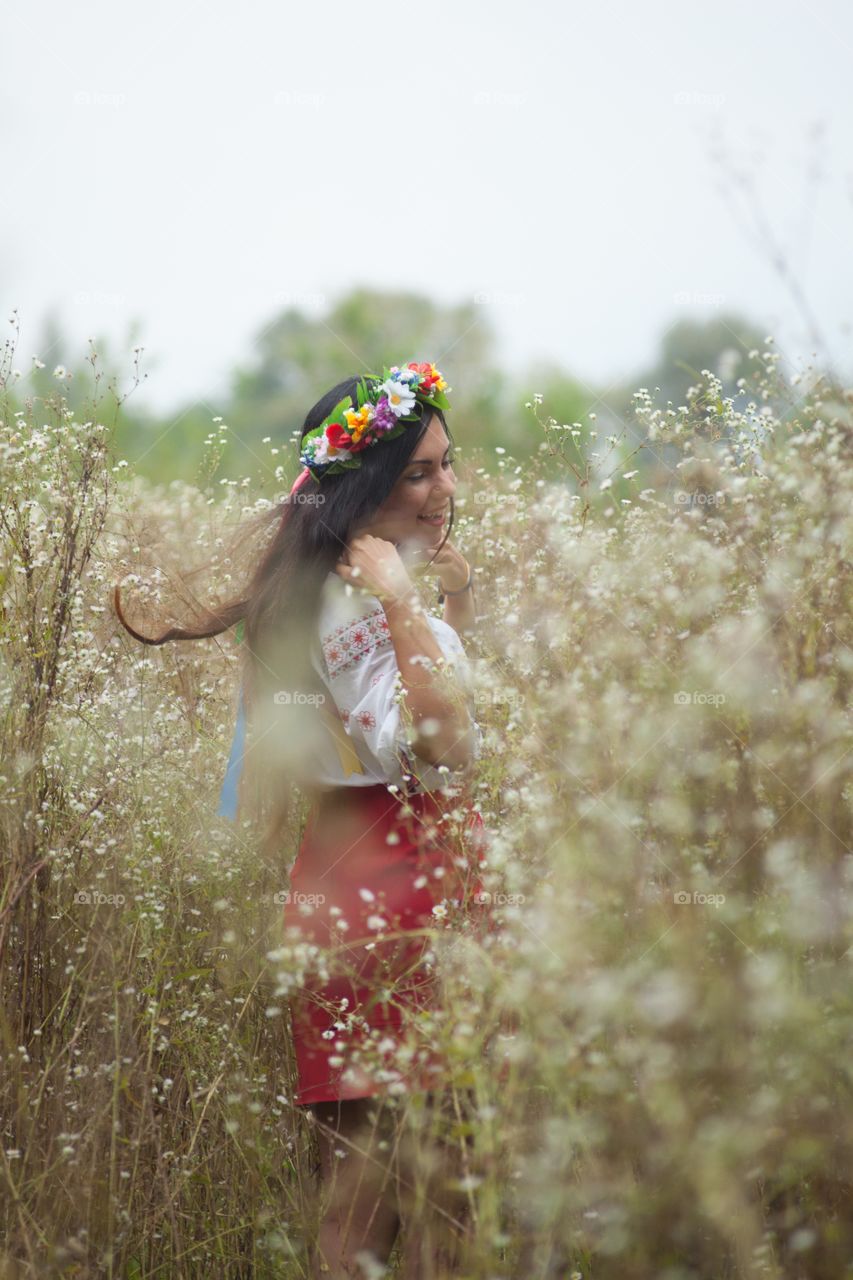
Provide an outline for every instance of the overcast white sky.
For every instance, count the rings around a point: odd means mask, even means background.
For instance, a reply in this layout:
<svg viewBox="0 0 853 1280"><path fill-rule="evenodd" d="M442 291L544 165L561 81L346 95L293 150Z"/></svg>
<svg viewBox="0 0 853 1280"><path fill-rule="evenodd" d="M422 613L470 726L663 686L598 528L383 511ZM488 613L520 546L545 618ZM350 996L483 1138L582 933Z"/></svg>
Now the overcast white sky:
<svg viewBox="0 0 853 1280"><path fill-rule="evenodd" d="M145 4L8 0L0 16L3 184L0 190L2 306L19 306L23 324L17 366L27 368L48 309L56 308L84 356L88 334L107 334L130 371L129 323L137 318L149 377L136 399L159 409L223 391L232 365L250 360L253 336L293 299L314 316L353 285L422 290L448 304L476 298L499 331L503 358L514 368L551 357L586 379L608 379L642 366L678 312L710 316L722 307L742 309L773 333L786 354L807 356L811 346L799 309L757 242L743 192L725 200L712 154L715 137L753 175L766 215L840 369L851 369L853 198L853 7L842 0L742 0L581 3L444 0L408 7L385 0L291 4L148 0Z"/></svg>

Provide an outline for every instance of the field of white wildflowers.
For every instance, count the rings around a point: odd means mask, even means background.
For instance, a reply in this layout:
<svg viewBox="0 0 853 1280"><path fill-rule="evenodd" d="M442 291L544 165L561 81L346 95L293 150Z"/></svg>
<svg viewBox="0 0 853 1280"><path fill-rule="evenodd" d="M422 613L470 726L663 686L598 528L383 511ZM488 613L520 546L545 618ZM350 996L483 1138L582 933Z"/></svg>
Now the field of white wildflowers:
<svg viewBox="0 0 853 1280"><path fill-rule="evenodd" d="M683 405L657 405L652 391L637 390L631 434L600 440L594 422L557 424L537 395L528 408L533 457L487 459L464 449L454 539L479 571L478 636L469 645L485 742L475 784L491 840L487 877L496 929L483 941L436 926L435 954L446 984L448 1017L437 1031L451 1059L454 1089L472 1091L477 1105L458 1189L467 1197L475 1226L460 1276L708 1280L853 1276L851 888L853 427L853 393L783 384L770 343L738 409L706 371ZM119 626L110 603L113 582L122 582L139 625L172 588L159 566L186 568L221 555L209 587L223 597L236 588L237 567L222 550L239 519L264 505L247 484L151 487L112 454L108 395L81 421L62 400L29 400L8 343L1 373L0 470L2 769L0 1276L306 1277L314 1135L291 1101L295 1082L284 1008L300 956L281 947L281 894L299 837L298 821L278 851L261 850L254 831L215 816L234 721L236 649L230 638L143 648Z"/></svg>

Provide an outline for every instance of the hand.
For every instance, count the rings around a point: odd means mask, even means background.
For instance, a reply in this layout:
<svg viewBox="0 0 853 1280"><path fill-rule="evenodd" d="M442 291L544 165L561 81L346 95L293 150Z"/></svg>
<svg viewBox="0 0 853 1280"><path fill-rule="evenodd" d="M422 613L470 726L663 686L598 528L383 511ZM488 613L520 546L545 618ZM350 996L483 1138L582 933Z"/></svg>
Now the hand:
<svg viewBox="0 0 853 1280"><path fill-rule="evenodd" d="M335 572L347 582L362 588L382 601L399 599L413 589L412 581L395 545L389 541L366 533L353 537L335 567Z"/></svg>
<svg viewBox="0 0 853 1280"><path fill-rule="evenodd" d="M464 589L469 579L470 568L466 560L452 542L447 541L437 553L428 548L421 549L414 553L413 559L415 567L424 574L438 576L442 591L458 591Z"/></svg>

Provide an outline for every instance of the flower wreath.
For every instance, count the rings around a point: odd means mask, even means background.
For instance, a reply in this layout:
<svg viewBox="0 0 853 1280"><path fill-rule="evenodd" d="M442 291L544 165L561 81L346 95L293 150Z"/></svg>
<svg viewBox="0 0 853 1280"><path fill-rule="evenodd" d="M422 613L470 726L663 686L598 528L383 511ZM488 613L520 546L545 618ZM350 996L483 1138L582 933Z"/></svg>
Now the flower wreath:
<svg viewBox="0 0 853 1280"><path fill-rule="evenodd" d="M401 434L408 424L421 421L424 407L446 410L451 408L444 392L452 390L433 364L410 362L404 370L397 366L383 367L380 385L371 397L364 377L379 381L377 375L369 374L359 379L357 386L357 405L353 407L351 395L344 397L321 424L303 438L300 462L317 478L361 466L360 452L368 447Z"/></svg>

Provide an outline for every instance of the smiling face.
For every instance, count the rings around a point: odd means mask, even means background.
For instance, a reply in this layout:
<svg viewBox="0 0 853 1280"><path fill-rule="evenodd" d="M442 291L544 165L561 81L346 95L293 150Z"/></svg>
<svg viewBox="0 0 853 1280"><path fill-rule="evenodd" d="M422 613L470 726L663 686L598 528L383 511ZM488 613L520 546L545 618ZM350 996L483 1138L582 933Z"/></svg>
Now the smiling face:
<svg viewBox="0 0 853 1280"><path fill-rule="evenodd" d="M438 415L432 414L426 431L388 497L366 525L359 529L359 533L367 533L413 549L438 547L445 537L450 511L450 501L456 490L456 478L451 465L452 448ZM434 512L442 513L444 521L431 523L421 517Z"/></svg>

